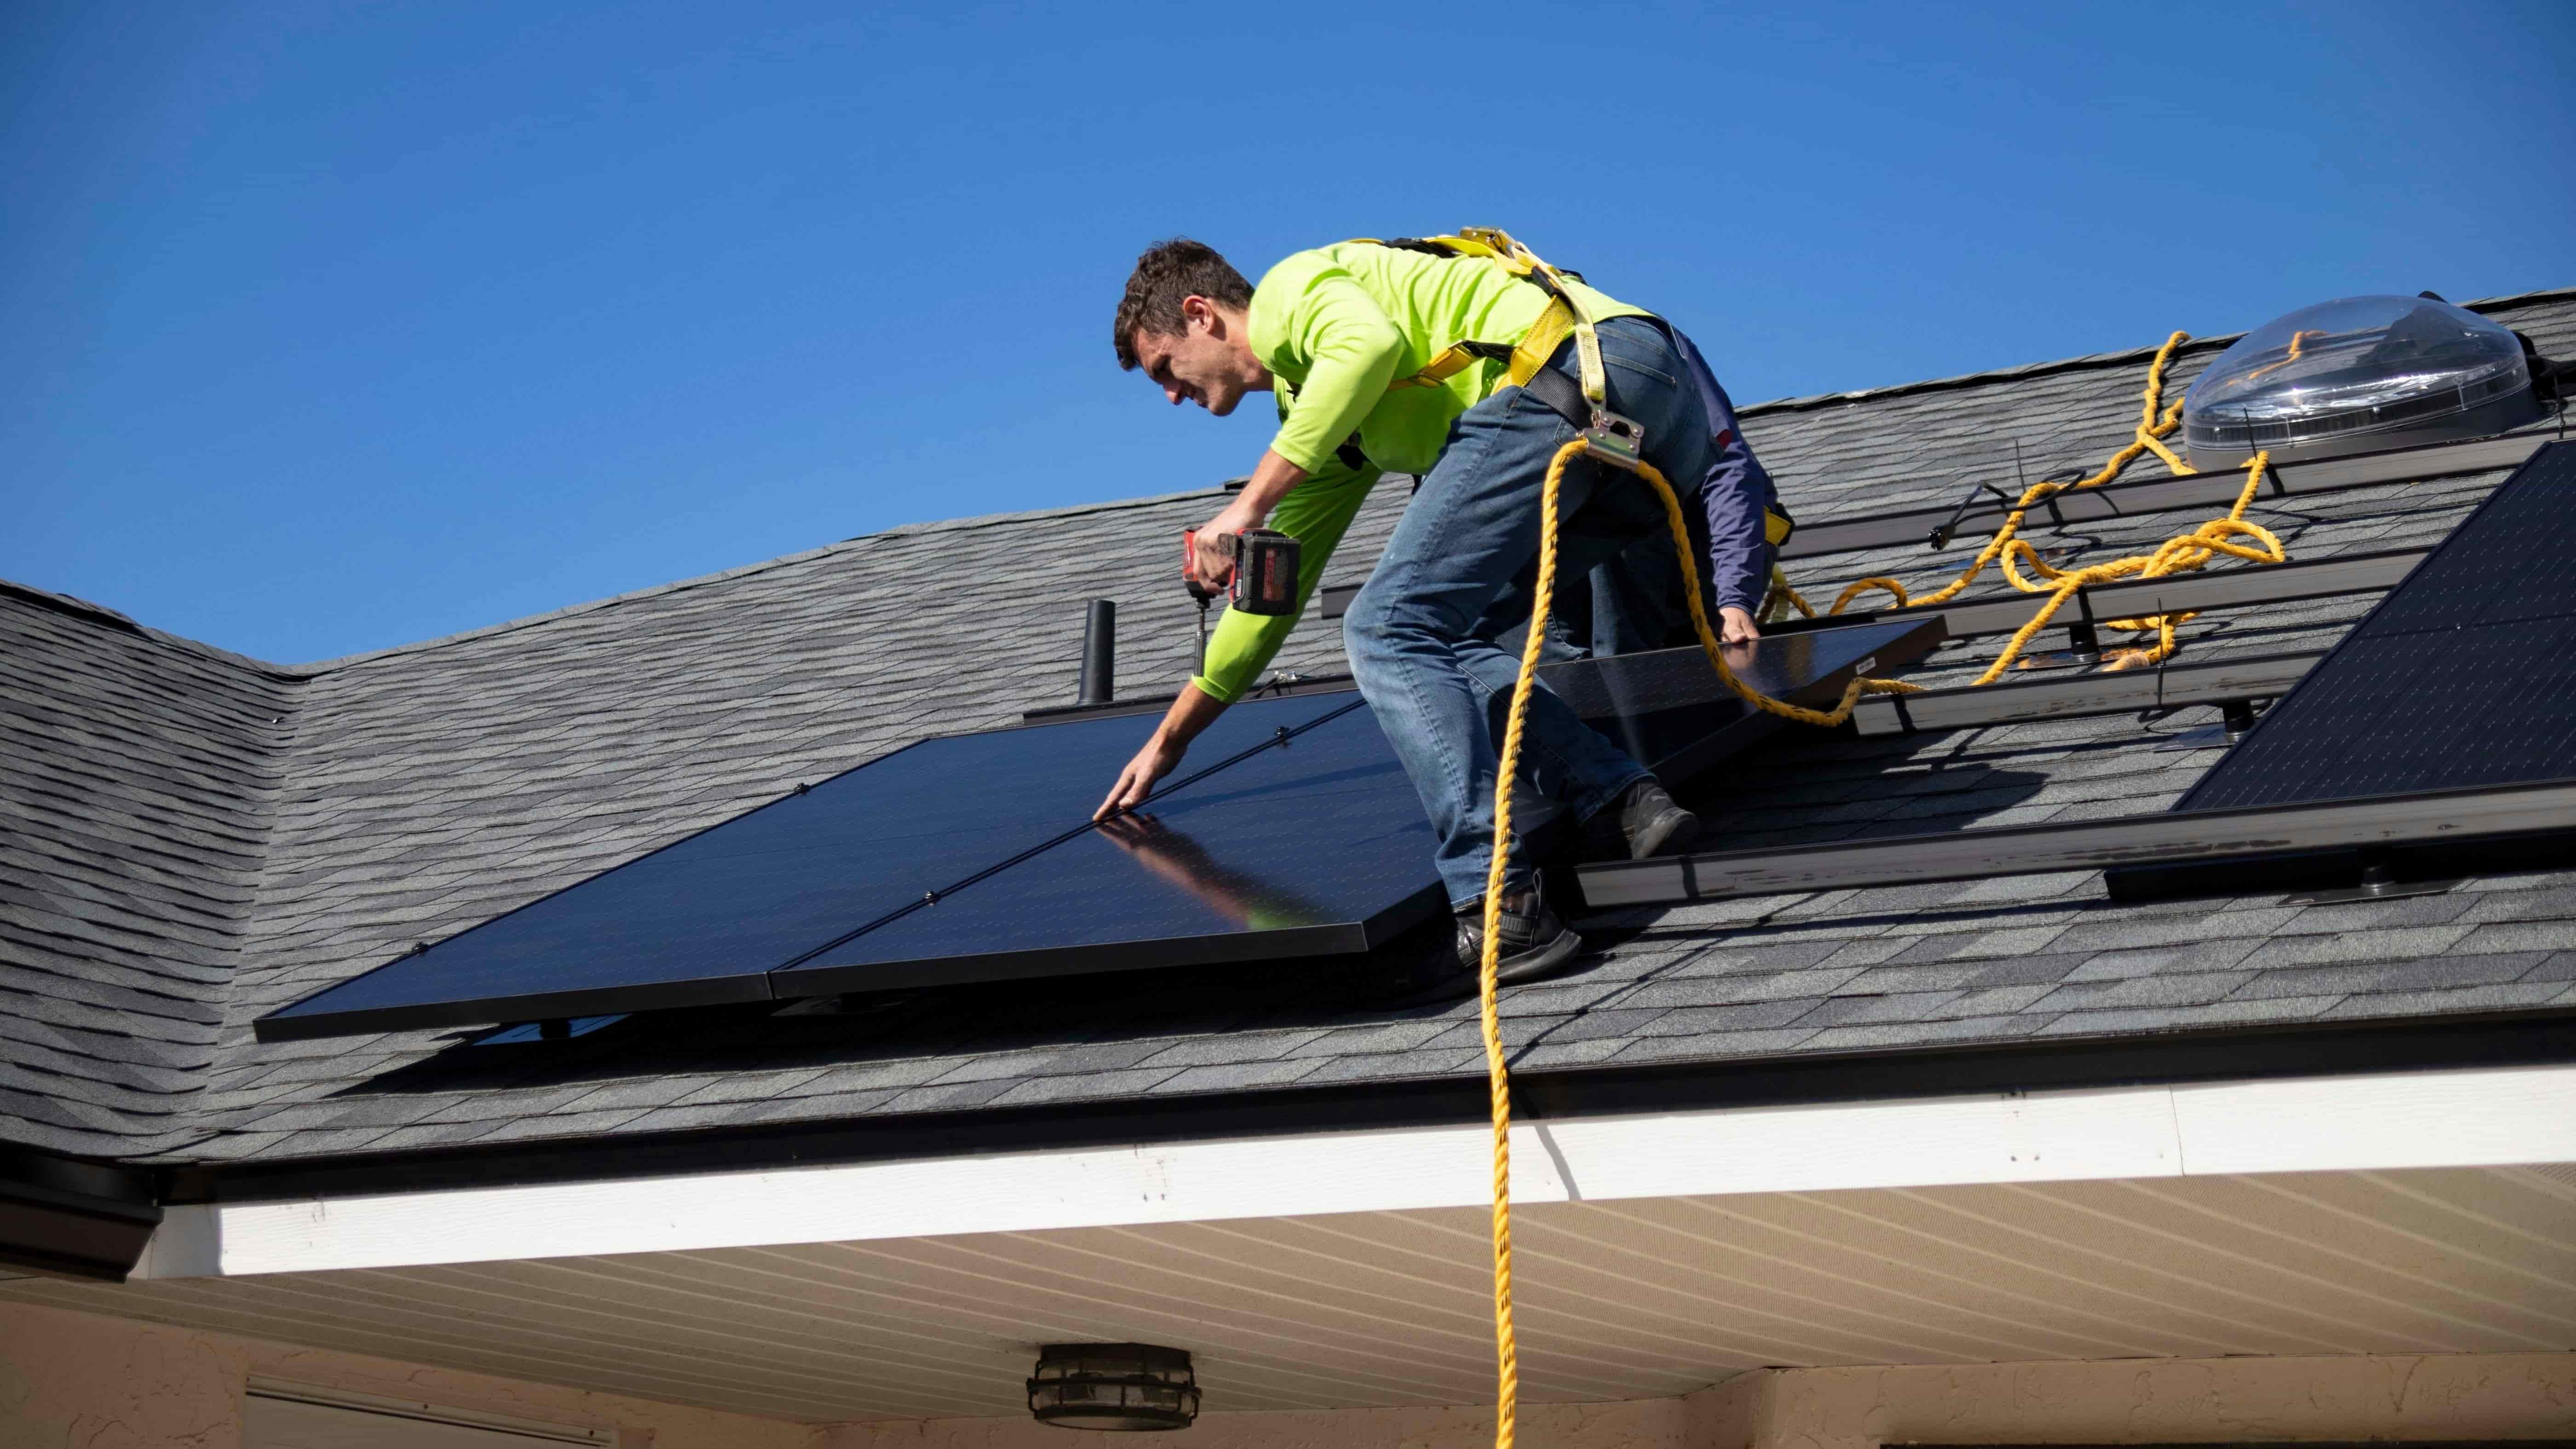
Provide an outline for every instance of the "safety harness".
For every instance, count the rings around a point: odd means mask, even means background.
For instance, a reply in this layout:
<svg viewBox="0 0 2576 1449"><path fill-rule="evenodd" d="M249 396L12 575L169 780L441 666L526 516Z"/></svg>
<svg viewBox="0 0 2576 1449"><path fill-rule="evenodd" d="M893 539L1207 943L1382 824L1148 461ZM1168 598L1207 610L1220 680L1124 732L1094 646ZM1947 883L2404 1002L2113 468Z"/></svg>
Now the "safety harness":
<svg viewBox="0 0 2576 1449"><path fill-rule="evenodd" d="M1642 457L1644 435L1641 426L1606 407L1606 374L1598 344L1597 319L1565 283L1568 276L1498 228L1462 228L1458 234L1423 238L1353 239L1353 244L1379 245L1437 256L1480 258L1545 291L1551 301L1516 344L1470 340L1454 343L1417 372L1390 382L1388 390L1439 386L1470 367L1489 362L1504 363L1504 383L1521 387L1534 399L1566 419L1590 443L1589 453L1612 465L1635 472ZM1775 502L1764 509L1765 540L1776 550L1794 533L1795 521ZM1575 338L1580 384L1547 365L1569 336ZM1787 583L1775 564L1774 586Z"/></svg>

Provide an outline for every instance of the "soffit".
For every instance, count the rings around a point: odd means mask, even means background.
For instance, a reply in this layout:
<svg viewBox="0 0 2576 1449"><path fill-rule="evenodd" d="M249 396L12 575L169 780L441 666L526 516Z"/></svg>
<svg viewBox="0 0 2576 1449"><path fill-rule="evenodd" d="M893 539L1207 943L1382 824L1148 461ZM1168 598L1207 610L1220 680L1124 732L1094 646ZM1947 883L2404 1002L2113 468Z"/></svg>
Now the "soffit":
<svg viewBox="0 0 2576 1449"><path fill-rule="evenodd" d="M1523 1391L1533 1401L1597 1401L1678 1395L1750 1367L2311 1354L2576 1350L2576 1167L2232 1176L1528 1204L1515 1214ZM1013 1415L1036 1343L1140 1339L1191 1348L1213 1411L1489 1402L1492 1363L1482 1211L1459 1209L929 1238L96 1286L36 1279L0 1284L1 1296L725 1409L822 1420Z"/></svg>

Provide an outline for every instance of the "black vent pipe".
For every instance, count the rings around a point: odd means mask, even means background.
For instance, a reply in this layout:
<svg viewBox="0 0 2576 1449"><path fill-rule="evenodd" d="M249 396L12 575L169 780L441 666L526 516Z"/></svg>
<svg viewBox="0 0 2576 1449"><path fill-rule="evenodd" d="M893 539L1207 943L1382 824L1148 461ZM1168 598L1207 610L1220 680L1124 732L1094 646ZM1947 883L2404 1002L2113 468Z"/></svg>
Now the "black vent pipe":
<svg viewBox="0 0 2576 1449"><path fill-rule="evenodd" d="M1110 704L1114 693L1116 606L1113 600L1095 599L1088 602L1082 651L1078 703L1085 705Z"/></svg>

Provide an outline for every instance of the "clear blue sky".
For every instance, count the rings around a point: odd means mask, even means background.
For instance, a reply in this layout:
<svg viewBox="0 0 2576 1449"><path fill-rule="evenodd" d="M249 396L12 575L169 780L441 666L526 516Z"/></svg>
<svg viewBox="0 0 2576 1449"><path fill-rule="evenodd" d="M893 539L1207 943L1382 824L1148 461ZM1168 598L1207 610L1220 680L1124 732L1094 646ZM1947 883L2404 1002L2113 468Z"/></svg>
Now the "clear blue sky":
<svg viewBox="0 0 2576 1449"><path fill-rule="evenodd" d="M1892 383L2242 327L2334 295L2433 288L2457 300L2576 281L2576 3L1950 4L886 7L780 3L17 3L0 23L0 576L98 600L151 624L276 661L302 661L425 638L917 521L1200 488L1249 467L1270 427L1259 400L1225 423L1170 409L1111 358L1107 321L1134 253L1176 232L1213 242L1250 272L1318 241L1498 224L1697 336L1740 401Z"/></svg>

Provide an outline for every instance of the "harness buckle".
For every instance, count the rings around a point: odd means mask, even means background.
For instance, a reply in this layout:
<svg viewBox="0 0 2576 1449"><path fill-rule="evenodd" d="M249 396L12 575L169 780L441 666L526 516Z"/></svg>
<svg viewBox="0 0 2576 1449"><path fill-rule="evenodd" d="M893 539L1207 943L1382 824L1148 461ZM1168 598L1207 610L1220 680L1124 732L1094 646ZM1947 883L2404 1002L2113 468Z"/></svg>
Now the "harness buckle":
<svg viewBox="0 0 2576 1449"><path fill-rule="evenodd" d="M1640 469L1646 433L1639 423L1596 406L1592 411L1592 425L1581 432L1591 453L1605 463L1632 472Z"/></svg>

